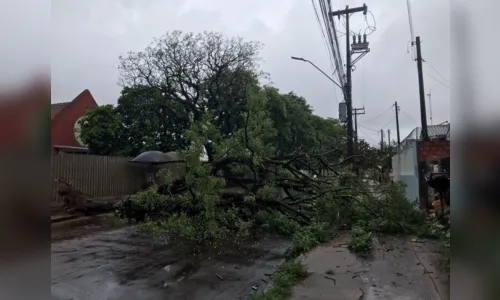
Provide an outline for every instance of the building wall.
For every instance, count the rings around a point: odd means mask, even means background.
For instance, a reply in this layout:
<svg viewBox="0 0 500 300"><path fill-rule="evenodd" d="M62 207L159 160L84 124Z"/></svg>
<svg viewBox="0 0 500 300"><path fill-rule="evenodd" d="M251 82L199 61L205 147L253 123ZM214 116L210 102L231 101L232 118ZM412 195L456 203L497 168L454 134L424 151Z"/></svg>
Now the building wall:
<svg viewBox="0 0 500 300"><path fill-rule="evenodd" d="M402 147L398 154L392 158L394 181L398 182L402 182L406 184L406 189L405 193L408 200L413 201L419 201L419 186L418 171L417 142L414 140L408 140Z"/></svg>
<svg viewBox="0 0 500 300"><path fill-rule="evenodd" d="M439 140L437 141L424 141L421 148L419 158L422 161L426 160L427 161L435 159L442 159L450 157L450 140Z"/></svg>
<svg viewBox="0 0 500 300"><path fill-rule="evenodd" d="M51 127L51 149L56 145L82 147L75 139L74 130L74 125L79 118L85 115L88 109L96 106L95 101L89 91L86 90L81 94L67 107L63 110L52 120Z"/></svg>

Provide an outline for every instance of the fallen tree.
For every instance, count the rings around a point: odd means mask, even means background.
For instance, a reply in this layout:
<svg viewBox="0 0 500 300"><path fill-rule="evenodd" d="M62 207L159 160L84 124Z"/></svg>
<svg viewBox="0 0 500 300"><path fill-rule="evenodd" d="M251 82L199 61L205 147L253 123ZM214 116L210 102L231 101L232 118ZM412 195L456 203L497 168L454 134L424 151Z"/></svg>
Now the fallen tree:
<svg viewBox="0 0 500 300"><path fill-rule="evenodd" d="M259 68L260 43L247 42L240 38L228 38L219 33L184 34L176 30L157 39L142 51L129 53L120 58L120 79L123 89L116 107L108 106L92 109L83 121L81 136L93 154L134 156L153 149L165 152L179 151L185 161L187 173L179 180L173 180L178 174L162 173L163 183L126 198L118 207L118 216L143 222L155 228L163 229L202 239L245 235L257 227L270 226L305 242L299 249L304 250L314 244L306 232L318 232L334 223L351 225L362 220L381 220L377 227L393 228L382 223L387 215L400 217L391 208L411 209L400 195L393 187L382 184L371 186L364 177L368 169L386 165L388 156L367 144L359 143L357 148L362 157L345 157L346 132L337 120L315 116L305 99L292 93L283 94L273 87L260 85L264 75ZM350 167L353 158L360 169L360 176L355 176ZM205 152L209 163L200 163L200 157ZM394 228L404 228L395 218ZM398 202L386 201L391 197Z"/></svg>
<svg viewBox="0 0 500 300"><path fill-rule="evenodd" d="M57 178L55 181L58 186L56 190L59 195L63 198L62 208L69 213L74 213L88 215L93 215L114 212L121 202L115 199L106 201L94 199L90 196L75 188L72 183L62 178Z"/></svg>
<svg viewBox="0 0 500 300"><path fill-rule="evenodd" d="M187 173L184 178L174 181L168 171L162 173L163 183L126 199L121 205L119 212L122 217L144 221L147 217L155 216L155 224L166 229L201 238L225 237L236 234L247 234L252 228L268 223L268 219L280 215L302 226L307 226L315 222L322 222L325 215L321 210L328 208L328 202L333 203L335 197L353 201L361 187L354 187L355 178L349 170L349 158L343 157L342 145L326 147L304 148L291 149L288 153L277 154L272 142L276 132L266 109L267 95L261 90L253 90L248 93L245 109L241 112L244 122L242 127L229 135L224 135L211 121L213 116L208 111L200 121L192 124L186 135L191 148L180 153L185 160ZM206 147L211 147L212 159L209 163L202 163L199 158Z"/></svg>

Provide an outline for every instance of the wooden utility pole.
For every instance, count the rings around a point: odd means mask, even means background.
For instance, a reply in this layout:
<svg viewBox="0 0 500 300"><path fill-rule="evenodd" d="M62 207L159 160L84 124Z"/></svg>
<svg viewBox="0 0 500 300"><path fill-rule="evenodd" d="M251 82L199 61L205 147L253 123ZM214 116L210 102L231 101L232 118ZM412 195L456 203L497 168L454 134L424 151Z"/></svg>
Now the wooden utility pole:
<svg viewBox="0 0 500 300"><path fill-rule="evenodd" d="M380 149L383 150L384 140L384 130L382 129L380 130L381 136L381 140Z"/></svg>
<svg viewBox="0 0 500 300"><path fill-rule="evenodd" d="M417 65L419 85L420 107L421 116L422 138L424 141L428 141L429 139L427 124L426 110L425 95L424 85L423 72L422 64L421 45L420 37L418 35L415 42L417 53Z"/></svg>
<svg viewBox="0 0 500 300"><path fill-rule="evenodd" d="M347 108L347 133L348 137L347 144L347 155L351 157L354 153L353 128L353 121L352 114L353 116L352 97L352 80L351 76L352 70L352 57L350 37L350 23L349 19L351 14L358 12L362 12L365 16L367 13L367 7L365 3L362 7L349 8L347 5L345 10L339 10L334 12L330 12L330 16L338 16L339 20L341 15L345 15L346 25L346 75L345 92L346 98L345 100Z"/></svg>
<svg viewBox="0 0 500 300"><path fill-rule="evenodd" d="M399 147L401 143L400 138L399 117L399 111L400 109L396 101L394 105L395 109L396 126L397 134L397 141Z"/></svg>

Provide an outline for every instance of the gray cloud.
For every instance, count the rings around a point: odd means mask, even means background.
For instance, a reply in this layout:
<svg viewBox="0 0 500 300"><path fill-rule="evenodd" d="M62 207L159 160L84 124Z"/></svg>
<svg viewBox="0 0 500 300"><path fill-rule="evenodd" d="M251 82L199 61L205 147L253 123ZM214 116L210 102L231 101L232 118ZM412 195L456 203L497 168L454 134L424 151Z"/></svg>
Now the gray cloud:
<svg viewBox="0 0 500 300"><path fill-rule="evenodd" d="M50 11L50 1L46 0L35 1L31 0L20 0L18 1L2 1L2 13L0 19L0 37L1 41L0 54L1 75L0 89L10 88L14 85L19 85L32 77L34 73L49 73L49 41L47 37L49 33Z"/></svg>
<svg viewBox="0 0 500 300"><path fill-rule="evenodd" d="M71 1L53 0L52 5L52 89L54 102L68 101L88 87L100 104L116 103L119 94L117 65L119 55L128 51L137 51L146 47L153 38L171 30L195 31L216 30L264 43L262 70L270 73L273 84L285 92L292 90L305 97L319 115L336 117L341 96L339 89L308 64L291 60L289 56L301 56L312 61L328 73L332 72L327 53L315 17L311 2L295 0L271 1L257 0L187 0L183 1L165 0L136 1L128 0L75 0ZM413 128L419 125L419 100L416 64L407 52L407 47L410 37L405 0L367 0L367 5L376 17L377 30L369 36L371 52L359 62L353 76L353 100L356 107L365 106L366 114L358 118L363 127L359 135L372 143L380 140L378 130L388 124L384 129L390 129L395 139L395 123L391 122L394 112L389 111L376 118L397 100L403 111L400 120L402 137L406 136ZM449 1L413 0L413 17L416 35L421 35L424 58L445 77L449 80L450 58L450 30ZM432 90L434 124L450 119L450 90L425 74L426 91ZM357 32L366 28L362 14L352 16L352 29ZM436 78L441 78L429 66L424 64L425 72ZM332 0L332 4L338 8L345 7L345 0ZM349 0L349 5L362 5L361 1ZM341 37L341 50L345 47ZM368 15L368 22L373 22Z"/></svg>

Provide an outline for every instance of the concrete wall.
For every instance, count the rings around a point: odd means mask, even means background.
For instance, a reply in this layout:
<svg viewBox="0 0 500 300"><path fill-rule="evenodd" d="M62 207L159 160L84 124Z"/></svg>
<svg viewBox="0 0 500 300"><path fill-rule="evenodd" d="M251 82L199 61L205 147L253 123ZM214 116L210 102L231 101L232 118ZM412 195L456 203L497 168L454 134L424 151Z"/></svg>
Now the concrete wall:
<svg viewBox="0 0 500 300"><path fill-rule="evenodd" d="M419 200L419 188L418 169L417 146L417 142L414 140L407 140L399 151L399 153L392 158L393 171L394 177L394 181L398 182L402 182L406 184L406 189L405 193L408 200L412 201Z"/></svg>

